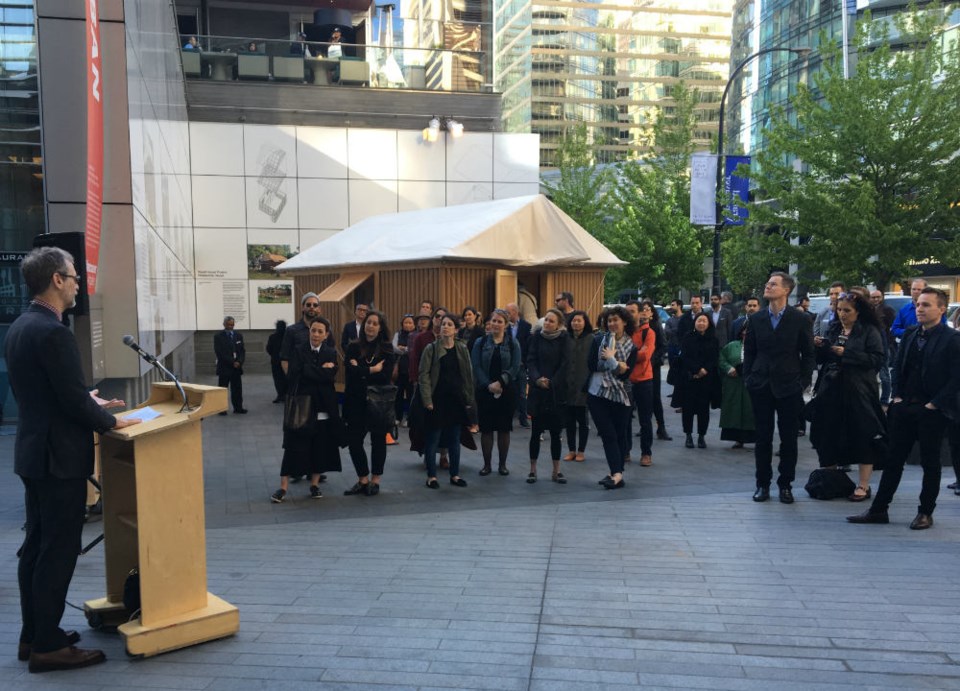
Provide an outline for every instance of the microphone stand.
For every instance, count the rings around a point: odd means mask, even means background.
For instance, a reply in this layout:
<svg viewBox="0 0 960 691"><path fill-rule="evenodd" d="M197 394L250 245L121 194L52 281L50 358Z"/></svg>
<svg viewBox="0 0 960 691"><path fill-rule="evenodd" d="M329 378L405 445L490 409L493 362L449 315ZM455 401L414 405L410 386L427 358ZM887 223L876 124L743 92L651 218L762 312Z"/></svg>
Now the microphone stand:
<svg viewBox="0 0 960 691"><path fill-rule="evenodd" d="M188 404L188 398L186 393L177 377L164 366L156 357L145 351L135 341L132 336L125 336L123 339L124 344L134 350L146 362L159 370L166 378L174 383L182 397L183 403L178 413L192 410Z"/></svg>

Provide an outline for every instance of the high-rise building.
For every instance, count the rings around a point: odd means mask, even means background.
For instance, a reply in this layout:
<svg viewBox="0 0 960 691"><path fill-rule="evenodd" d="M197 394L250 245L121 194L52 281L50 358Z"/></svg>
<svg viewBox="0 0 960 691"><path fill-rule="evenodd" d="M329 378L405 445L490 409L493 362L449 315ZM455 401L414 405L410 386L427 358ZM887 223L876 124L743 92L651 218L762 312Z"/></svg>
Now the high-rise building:
<svg viewBox="0 0 960 691"><path fill-rule="evenodd" d="M494 72L497 89L503 93L502 116L505 131L528 131L540 134L542 167L551 167L565 130L585 122L598 163L627 159L648 150L654 108L670 108L672 88L681 80L699 92L697 144L705 148L716 135L720 96L726 83L729 61L732 0L635 0L631 2L568 0L500 0L494 8L496 34Z"/></svg>

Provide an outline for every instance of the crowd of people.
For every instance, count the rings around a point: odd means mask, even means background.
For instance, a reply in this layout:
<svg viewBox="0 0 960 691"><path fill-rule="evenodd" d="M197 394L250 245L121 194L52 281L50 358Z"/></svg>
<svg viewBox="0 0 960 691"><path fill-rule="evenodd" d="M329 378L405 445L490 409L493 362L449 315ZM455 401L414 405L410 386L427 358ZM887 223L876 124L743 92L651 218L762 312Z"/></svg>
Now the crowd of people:
<svg viewBox="0 0 960 691"><path fill-rule="evenodd" d="M427 488L439 489L438 469L448 471L451 486L467 487L460 465L460 446L477 449L473 434L479 431L480 478L492 474L495 448L498 475L509 475L513 425L530 426L526 483L536 484L542 444L549 444L551 482L567 484L561 462L584 462L593 425L609 472L598 482L605 489L624 488L624 471L638 437L640 467L654 465L653 439L668 440L661 395L661 369L669 363L670 402L681 417L685 447L706 449L712 410L719 410L720 438L739 450L753 444L757 502L769 500L774 456L779 456L777 487L780 502L792 504L799 439L808 433L822 468L843 473L858 465L857 480L847 498L855 503L873 498L871 480L875 469L887 469L871 509L851 522L882 522L912 442L918 440L926 478L915 528L930 526L939 482L939 439L950 438L956 473L960 481L960 428L952 418L960 383L960 357L952 364L960 333L943 328L947 296L918 280L912 285L912 302L897 313L884 305L882 292L832 284L829 308L812 315L807 298L787 305L794 278L777 271L765 285L763 299L751 296L736 310L729 292L711 295L709 307L695 294L687 311L679 300L671 302L663 325L657 308L649 299L606 308L596 320L574 306L574 296L564 291L536 323L527 322L512 302L484 316L472 305L456 314L423 300L418 313L403 314L398 331L392 334L386 316L361 303L355 306L355 319L343 326L338 353L315 293L302 296L302 320L289 328L280 322L268 345L279 402L298 388L314 397L322 423L285 434L280 488L271 497L276 503L285 500L289 477L310 477L310 495L318 498L325 472L340 470L340 449L346 447L359 477L345 495L377 495L385 467L388 441L394 443L401 427L409 427L411 448L423 454ZM342 416L336 409L331 385L342 360L345 373ZM232 324L226 323L218 343L236 348ZM225 362L221 382L233 389L235 363ZM370 397L386 389L389 402L377 408ZM234 412L242 412L242 394L234 394ZM781 437L774 455L774 431Z"/></svg>

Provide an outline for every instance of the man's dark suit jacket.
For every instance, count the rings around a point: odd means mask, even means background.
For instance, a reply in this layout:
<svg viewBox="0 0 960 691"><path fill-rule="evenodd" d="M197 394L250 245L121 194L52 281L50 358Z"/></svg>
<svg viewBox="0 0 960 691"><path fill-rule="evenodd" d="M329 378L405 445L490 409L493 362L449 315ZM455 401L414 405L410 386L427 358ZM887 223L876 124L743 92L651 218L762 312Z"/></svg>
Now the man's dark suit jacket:
<svg viewBox="0 0 960 691"><path fill-rule="evenodd" d="M245 360L245 349L242 334L234 329L234 338L232 342L228 331L225 329L214 336L214 349L217 360L216 371L217 376L227 376L238 369L233 366L233 362L239 362L242 375L242 367Z"/></svg>
<svg viewBox="0 0 960 691"><path fill-rule="evenodd" d="M731 338L731 330L734 319L732 312L726 307L721 306L719 313L719 317L715 324L715 334L721 348L725 346ZM712 309L707 313L713 322L714 311Z"/></svg>
<svg viewBox="0 0 960 691"><path fill-rule="evenodd" d="M341 349L345 352L348 344L352 341L359 339L359 328L355 320L352 320L345 324L341 336Z"/></svg>
<svg viewBox="0 0 960 691"><path fill-rule="evenodd" d="M772 326L769 310L765 308L749 317L743 355L743 367L744 383L747 389L757 391L769 385L774 398L783 398L800 394L811 383L815 360L811 321L798 310L787 306L775 331Z"/></svg>
<svg viewBox="0 0 960 691"><path fill-rule="evenodd" d="M94 466L94 431L103 433L117 424L114 416L102 409L90 396L83 379L80 353L74 335L49 309L33 304L13 323L6 337L6 356L11 386L19 408L19 423L15 445L14 471L23 478L41 479L51 476L61 479L79 479L91 476Z"/></svg>
<svg viewBox="0 0 960 691"><path fill-rule="evenodd" d="M931 334L924 349L921 373L921 384L923 391L931 397L929 402L938 408L949 420L956 421L960 416L960 337L960 333L941 323ZM894 364L898 374L893 393L894 397L903 397L904 366L920 330L919 324L905 330Z"/></svg>
<svg viewBox="0 0 960 691"><path fill-rule="evenodd" d="M528 350L528 344L532 329L532 325L521 317L519 319L518 317L516 338L521 348L522 363L526 363ZM511 332L512 334L512 325L509 325Z"/></svg>

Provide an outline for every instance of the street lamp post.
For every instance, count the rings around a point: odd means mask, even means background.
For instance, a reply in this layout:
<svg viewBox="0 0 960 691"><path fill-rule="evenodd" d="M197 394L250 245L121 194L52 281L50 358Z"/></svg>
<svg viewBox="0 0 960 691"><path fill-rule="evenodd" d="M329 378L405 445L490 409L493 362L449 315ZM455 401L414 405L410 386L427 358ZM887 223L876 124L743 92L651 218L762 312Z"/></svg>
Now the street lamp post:
<svg viewBox="0 0 960 691"><path fill-rule="evenodd" d="M744 67L754 59L765 54L776 52L789 52L801 57L806 57L812 50L807 48L771 47L760 50L744 58L732 72L722 93L718 125L716 179L716 218L713 242L713 253L712 292L719 293L721 288L720 273L720 251L721 233L724 223L722 197L724 153L723 148L725 105L728 92L735 78Z"/></svg>

